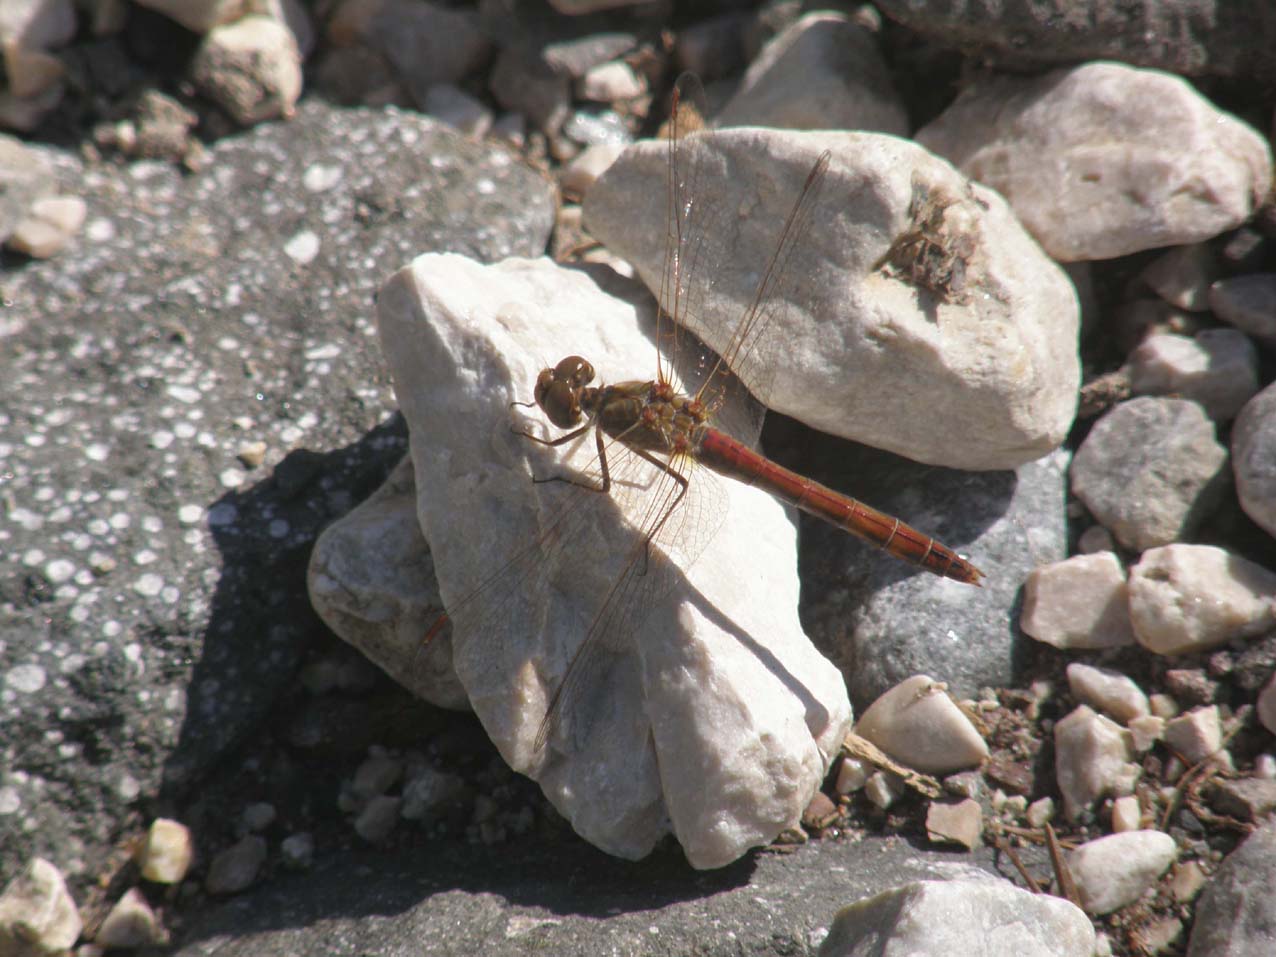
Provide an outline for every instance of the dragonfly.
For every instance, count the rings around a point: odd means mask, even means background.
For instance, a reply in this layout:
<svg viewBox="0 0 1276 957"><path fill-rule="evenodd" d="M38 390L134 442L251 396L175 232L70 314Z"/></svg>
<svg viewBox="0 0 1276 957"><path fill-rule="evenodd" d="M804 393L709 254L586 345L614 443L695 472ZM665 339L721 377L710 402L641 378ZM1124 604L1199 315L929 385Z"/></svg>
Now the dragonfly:
<svg viewBox="0 0 1276 957"><path fill-rule="evenodd" d="M754 449L761 418L735 370L759 357L776 314L776 293L793 271L832 159L827 150L814 162L781 227L750 304L738 318L728 344L719 355L708 353L686 329L686 311L694 307L701 246L695 228L699 211L698 172L694 155L700 112L694 105L702 96L694 77L684 76L676 82L665 137L668 155L667 251L656 315L656 378L597 384L594 366L582 355L570 355L538 372L531 402L513 402L510 406L537 410L562 434L550 437L522 427L511 430L528 441L555 449L592 438L596 456L584 473L533 476L536 483L562 483L578 489L549 520L540 538L491 576L447 614L455 622L478 628L500 603L488 601L495 590L533 584L544 553L569 543L584 495L618 496L635 527L622 570L600 599L598 610L551 696L534 742L536 753L541 751L596 669L600 648L632 637L646 613L670 589L674 570L668 554L672 545L693 562L722 519L707 471L762 489L775 498L881 548L890 555L936 575L977 586L984 573L950 547L905 522L788 469ZM696 381L695 391L679 391L678 379ZM645 467L647 479L633 481L634 463ZM440 631L443 618L430 630L427 643ZM720 428L719 419L733 423L731 430Z"/></svg>

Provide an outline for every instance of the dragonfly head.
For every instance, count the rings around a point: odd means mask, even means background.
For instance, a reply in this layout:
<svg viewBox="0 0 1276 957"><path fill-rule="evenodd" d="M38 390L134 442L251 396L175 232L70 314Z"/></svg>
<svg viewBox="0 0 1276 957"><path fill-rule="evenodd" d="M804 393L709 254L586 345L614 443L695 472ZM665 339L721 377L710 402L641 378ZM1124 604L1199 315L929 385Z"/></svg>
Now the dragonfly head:
<svg viewBox="0 0 1276 957"><path fill-rule="evenodd" d="M563 359L553 368L543 369L538 376L534 392L535 401L554 425L565 429L574 427L580 423L582 416L581 393L594 378L595 372L591 364L581 356L570 356Z"/></svg>

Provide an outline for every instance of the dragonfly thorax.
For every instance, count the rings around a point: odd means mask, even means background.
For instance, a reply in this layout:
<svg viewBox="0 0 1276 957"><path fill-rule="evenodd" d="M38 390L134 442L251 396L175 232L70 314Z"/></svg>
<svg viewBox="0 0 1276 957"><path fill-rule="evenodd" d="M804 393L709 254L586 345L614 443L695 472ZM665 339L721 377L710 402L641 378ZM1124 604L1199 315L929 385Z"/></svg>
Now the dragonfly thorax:
<svg viewBox="0 0 1276 957"><path fill-rule="evenodd" d="M554 367L544 369L539 373L534 391L535 401L554 425L560 428L571 428L579 424L583 416L582 396L595 374L593 366L581 356L567 356Z"/></svg>

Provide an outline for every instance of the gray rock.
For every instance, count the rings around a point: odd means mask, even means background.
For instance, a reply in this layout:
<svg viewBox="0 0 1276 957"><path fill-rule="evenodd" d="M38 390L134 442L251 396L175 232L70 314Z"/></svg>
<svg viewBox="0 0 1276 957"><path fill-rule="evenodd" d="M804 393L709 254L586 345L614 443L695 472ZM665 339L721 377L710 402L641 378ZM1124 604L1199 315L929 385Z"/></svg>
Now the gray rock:
<svg viewBox="0 0 1276 957"><path fill-rule="evenodd" d="M1269 823L1254 832L1225 859L1199 899L1188 949L1188 957L1258 957L1271 951L1272 929L1276 924L1276 896L1270 892L1276 881L1276 823Z"/></svg>
<svg viewBox="0 0 1276 957"><path fill-rule="evenodd" d="M686 867L679 854L664 852L640 866L608 858L579 841L541 841L534 836L500 848L451 843L423 849L353 853L317 863L310 873L264 886L190 925L176 957L199 957L214 949L221 957L331 957L334 940L355 941L361 951L386 957L412 957L427 939L440 957L523 957L531 948L563 957L597 957L601 940L626 941L629 953L646 956L695 953L710 957L733 957L741 953L813 953L833 913L844 903L911 881L978 877L991 871L992 853L985 848L954 862L951 853L923 852L893 838L813 842L786 854L758 854L722 872L695 872ZM1032 906L1027 894L1014 893L1016 907ZM587 898L580 881L587 875ZM659 932L651 931L657 913Z"/></svg>
<svg viewBox="0 0 1276 957"><path fill-rule="evenodd" d="M867 130L902 136L908 135L908 117L879 51L876 38L841 13L809 13L768 42L746 72L734 96L715 117L716 127L757 126L797 129Z"/></svg>
<svg viewBox="0 0 1276 957"><path fill-rule="evenodd" d="M0 832L0 880L34 853L97 875L139 800L167 786L177 797L268 715L317 625L304 594L304 568L318 531L377 485L406 449L387 375L370 341L373 294L388 271L427 248L452 247L491 259L543 249L552 221L551 187L501 150L475 145L417 114L334 109L313 101L289 124L268 125L215 145L206 171L189 177L161 164L86 169L72 156L49 152L62 189L80 189L90 211L76 255L30 265L6 277L6 338L0 352L0 454L9 504L1 511L0 670L11 689L0 706L0 788L12 810ZM288 236L309 231L319 240L316 255L304 268L281 254ZM235 456L246 438L268 441L264 468L248 473Z"/></svg>
<svg viewBox="0 0 1276 957"><path fill-rule="evenodd" d="M1246 404L1235 422L1232 433L1232 465L1240 506L1250 518L1270 535L1276 538L1276 383L1266 388Z"/></svg>
<svg viewBox="0 0 1276 957"><path fill-rule="evenodd" d="M883 556L874 548L804 515L802 526L803 623L818 646L838 664L851 690L851 700L861 711L886 690L911 675L922 672L946 683L957 697L976 697L979 688L1014 682L1017 634L1006 620L1018 621L1022 580L1036 564L1062 559L1066 553L1064 487L1067 456L1060 451L1012 472L961 473L919 466L888 454L824 440L804 456L783 459L788 466L911 522L971 558L988 575L978 590L917 571Z"/></svg>
<svg viewBox="0 0 1276 957"><path fill-rule="evenodd" d="M877 6L889 17L947 46L956 46L998 63L1021 68L1098 59L1112 59L1195 76L1276 77L1276 12L1266 5L1232 4L1225 0L1162 0L1134 15L1122 0L1089 0L1082 9L1072 0L1011 0L1007 2L939 0L882 0Z"/></svg>
<svg viewBox="0 0 1276 957"><path fill-rule="evenodd" d="M1218 280L1211 285L1209 295L1210 308L1218 318L1251 335L1270 350L1276 348L1276 273L1251 273Z"/></svg>
<svg viewBox="0 0 1276 957"><path fill-rule="evenodd" d="M1114 407L1097 422L1076 453L1071 470L1072 490L1091 512L1126 547L1141 550L1173 542L1190 534L1223 497L1229 484L1226 450L1218 443L1213 426L1200 405L1189 400L1162 398L1137 398Z"/></svg>
<svg viewBox="0 0 1276 957"><path fill-rule="evenodd" d="M1235 329L1218 328L1201 331L1192 338L1166 333L1148 335L1130 356L1127 365L1132 392L1136 395L1169 395L1198 402L1215 422L1229 422L1259 389L1258 354L1248 336Z"/></svg>

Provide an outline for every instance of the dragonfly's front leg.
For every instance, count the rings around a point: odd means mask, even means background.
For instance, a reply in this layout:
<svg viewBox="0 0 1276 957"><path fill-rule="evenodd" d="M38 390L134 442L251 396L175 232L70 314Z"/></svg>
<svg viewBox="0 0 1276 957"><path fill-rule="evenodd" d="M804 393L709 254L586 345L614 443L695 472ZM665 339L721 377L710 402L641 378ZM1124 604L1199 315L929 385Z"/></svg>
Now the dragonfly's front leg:
<svg viewBox="0 0 1276 957"><path fill-rule="evenodd" d="M595 428L595 434L599 465L602 476L601 487L589 481L566 476L555 476L547 478L538 478L533 475L533 483L538 484L560 481L596 492L606 494L610 492L611 482L603 438L602 430L595 427L593 422L589 422L577 429L556 439L545 439L528 432L515 429L510 429L515 433L540 444L551 447L561 446L578 438L591 428Z"/></svg>

